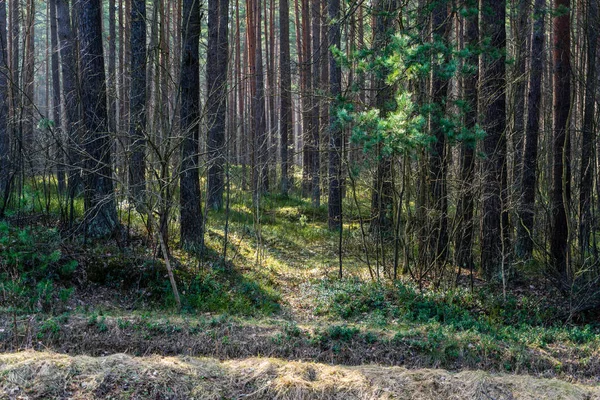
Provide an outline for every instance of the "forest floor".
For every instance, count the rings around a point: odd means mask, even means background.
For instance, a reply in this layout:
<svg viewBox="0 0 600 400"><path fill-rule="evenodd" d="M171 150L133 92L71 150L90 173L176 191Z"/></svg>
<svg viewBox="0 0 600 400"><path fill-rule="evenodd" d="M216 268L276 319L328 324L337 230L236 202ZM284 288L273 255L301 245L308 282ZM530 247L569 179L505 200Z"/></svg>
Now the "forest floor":
<svg viewBox="0 0 600 400"><path fill-rule="evenodd" d="M327 231L326 206L315 208L299 197L266 196L261 205L260 225L253 216L250 196L232 195L230 212L209 212L204 256L197 258L171 245L171 255L182 299L182 312L177 312L163 261L143 234L143 222L135 216L121 215L128 223L129 241L88 245L51 229L55 221L32 210L26 223L14 216L0 230L4 235L0 247L4 268L10 269L12 259L23 274L28 263L45 272L43 278L31 272L23 282L38 282L29 292L2 275L2 293L6 303L0 311L0 399L37 398L103 398L210 399L265 398L298 399L475 398L488 399L539 398L600 399L600 327L591 320L573 321L559 296L538 276L523 276L504 294L501 289L484 285L476 276L461 275L458 286L448 284L435 290L428 281L419 287L406 276L394 283L389 278L391 265L380 263L372 251L371 270L381 278L372 280L365 260L358 207L367 210L368 198L345 204L343 280L338 278L337 234ZM223 262L225 225L228 230L227 262Z"/></svg>

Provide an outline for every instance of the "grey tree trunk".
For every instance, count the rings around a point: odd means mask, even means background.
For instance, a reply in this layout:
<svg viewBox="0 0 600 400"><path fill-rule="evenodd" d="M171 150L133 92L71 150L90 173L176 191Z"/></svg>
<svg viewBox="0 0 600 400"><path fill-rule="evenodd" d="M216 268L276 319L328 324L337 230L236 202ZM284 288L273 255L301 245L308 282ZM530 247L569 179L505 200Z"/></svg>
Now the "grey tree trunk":
<svg viewBox="0 0 600 400"><path fill-rule="evenodd" d="M131 196L134 204L141 212L145 202L146 181L145 177L146 167L145 153L146 143L146 92L147 88L146 81L146 59L147 55L146 42L146 0L133 0L131 11L131 66L130 107L130 151L131 157L129 167L129 183Z"/></svg>
<svg viewBox="0 0 600 400"><path fill-rule="evenodd" d="M457 207L457 217L460 223L457 230L458 236L455 244L456 254L456 264L461 268L473 269L474 263L472 250L474 223L473 219L474 209L474 193L475 157L476 141L474 137L470 140L464 141L461 146L461 170L460 175L462 192ZM470 71L463 81L463 95L468 107L465 117L465 124L467 129L474 131L478 120L478 95L477 91L478 79L478 56L477 49L479 40L478 5L476 1L471 0L466 3L472 11L466 17L466 46L470 53L469 58L465 61Z"/></svg>
<svg viewBox="0 0 600 400"><path fill-rule="evenodd" d="M200 5L198 0L184 0L183 5L182 34L182 64L180 78L181 100L181 127L184 137L182 145L182 152L180 178L180 222L181 242L183 246L192 249L203 244L203 229L200 199L200 187L198 162L199 140L199 127L200 89L199 74L200 70L199 59L199 45L201 24Z"/></svg>
<svg viewBox="0 0 600 400"><path fill-rule="evenodd" d="M483 146L486 157L483 163L484 178L483 197L483 218L481 244L481 263L486 278L497 277L502 270L505 261L503 257L507 248L505 244L508 221L508 214L506 210L506 183L507 179L506 150L506 57L505 53L506 43L505 21L506 13L506 1L490 0L482 0L481 8L480 32L482 40L489 41L490 50L483 52L481 59L481 70L480 98L483 116L482 125L486 132Z"/></svg>
<svg viewBox="0 0 600 400"><path fill-rule="evenodd" d="M228 18L229 0L209 0L208 6L208 29L207 78L207 91L208 95L207 108L208 140L207 139L208 162L207 207L217 210L223 206L224 174L225 145L227 85L228 51Z"/></svg>
<svg viewBox="0 0 600 400"><path fill-rule="evenodd" d="M553 134L552 193L551 199L552 205L552 228L550 252L553 271L560 287L564 290L569 290L571 275L569 268L568 249L569 228L566 208L570 201L569 146L569 117L571 104L570 25L570 12L563 12L562 14L554 17L553 36L553 59L554 63L553 84L553 113L554 123ZM554 4L556 9L570 10L570 0L555 0Z"/></svg>
<svg viewBox="0 0 600 400"><path fill-rule="evenodd" d="M10 189L9 156L10 152L10 133L8 127L9 105L10 101L8 79L10 72L8 68L8 60L6 35L2 34L0 37L0 218L3 214ZM6 0L0 1L0 32L6 32L7 25L6 4Z"/></svg>
<svg viewBox="0 0 600 400"><path fill-rule="evenodd" d="M87 235L92 238L106 237L115 233L119 225L114 196L111 157L112 142L108 133L108 125L106 83L104 64L102 26L101 0L81 0L78 6L78 17L82 94L81 99L83 112L85 161L85 206Z"/></svg>
<svg viewBox="0 0 600 400"><path fill-rule="evenodd" d="M321 77L320 68L321 38L320 39L321 23L321 4L322 0L311 0L312 53L310 58L312 87L310 116L311 120L309 136L310 144L311 160L310 164L311 190L312 205L315 207L320 207L320 196L321 192L320 185L320 107L320 101L318 93L320 86L320 81Z"/></svg>
<svg viewBox="0 0 600 400"><path fill-rule="evenodd" d="M72 28L69 4L69 0L56 0L57 23L61 63L62 81L62 97L65 112L63 121L63 130L66 134L67 152L68 187L67 187L70 204L70 219L72 222L73 216L73 199L81 189L82 182L81 178L82 166L82 158L81 139L78 131L78 127L80 120L80 115L77 100L77 64L75 56L75 51L76 45Z"/></svg>
<svg viewBox="0 0 600 400"><path fill-rule="evenodd" d="M332 112L330 112L329 131L329 185L328 208L328 226L330 230L339 230L342 226L342 199L341 176L341 164L343 148L343 136L342 125L338 120L335 108L338 104L341 94L341 82L342 78L341 67L335 59L330 53L329 70L329 80ZM329 20L330 20L328 45L339 49L341 45L340 24L339 20L340 14L340 0L329 0Z"/></svg>
<svg viewBox="0 0 600 400"><path fill-rule="evenodd" d="M58 191L61 196L65 191L65 150L62 131L61 120L61 100L59 54L56 14L56 0L50 0L48 4L49 13L50 29L51 55L52 91L53 98L52 103L52 119L54 122L54 133L56 145L56 168Z"/></svg>
<svg viewBox="0 0 600 400"><path fill-rule="evenodd" d="M255 197L263 194L267 192L269 188L268 173L268 137L266 131L265 99L264 90L264 78L261 39L260 31L261 11L261 2L258 0L254 2L254 23L256 28L255 41L255 72L254 77L255 91L252 103L255 135L255 148L257 152L254 182L255 186Z"/></svg>
<svg viewBox="0 0 600 400"><path fill-rule="evenodd" d="M390 157L382 154L382 144L378 144L378 154L377 169L371 197L371 212L372 216L371 229L374 233L389 231L393 228L393 204L392 165ZM397 9L395 0L377 0L374 9L374 20L375 18L373 49L376 55L382 53L390 43L393 37L394 27L394 14ZM394 99L394 88L386 82L390 71L388 67L382 65L377 72L374 80L375 96L374 106L380 111L381 118L385 118L390 112L395 110L396 106Z"/></svg>
<svg viewBox="0 0 600 400"><path fill-rule="evenodd" d="M34 130L35 109L34 100L35 57L35 0L28 0L26 4L26 10L24 22L24 55L25 57L22 83L22 103L23 107L22 134L22 150L25 157L25 161L30 163L30 166L33 167L34 148L37 146L33 136ZM34 174L34 171L29 172Z"/></svg>
<svg viewBox="0 0 600 400"><path fill-rule="evenodd" d="M438 54L434 54L432 73L432 94L433 108L430 114L430 125L431 135L436 139L431 146L429 158L429 184L430 206L434 212L429 223L429 248L433 262L438 265L445 264L448 253L448 207L447 186L446 182L448 167L446 151L446 134L442 122L445 117L446 111L445 106L448 93L449 82L443 71L445 64L449 63L449 55L447 50L441 50L445 53L440 58ZM447 44L449 36L448 14L447 9L448 5L445 1L441 1L435 7L432 13L432 26L433 40Z"/></svg>
<svg viewBox="0 0 600 400"><path fill-rule="evenodd" d="M587 69L585 93L585 106L582 137L580 189L579 210L580 219L579 228L579 243L582 260L584 260L590 249L590 233L593 217L591 211L594 167L593 159L595 131L594 133L594 126L596 95L598 31L599 17L598 0L589 0L588 4L587 27Z"/></svg>
<svg viewBox="0 0 600 400"><path fill-rule="evenodd" d="M532 38L530 69L528 81L528 108L525 139L522 172L520 179L521 199L518 215L517 230L516 256L522 259L531 259L534 244L533 240L537 176L536 171L538 152L538 139L540 135L540 119L542 96L542 81L544 54L545 30L545 18L543 13L546 0L535 0L533 15L537 18L534 22Z"/></svg>
<svg viewBox="0 0 600 400"><path fill-rule="evenodd" d="M108 68L108 90L109 112L109 125L110 131L114 133L117 132L117 120L116 97L117 93L116 82L116 23L115 0L108 0L109 16L109 45Z"/></svg>
<svg viewBox="0 0 600 400"><path fill-rule="evenodd" d="M290 142L292 135L292 113L291 82L290 51L289 4L288 0L280 0L279 7L280 31L280 47L281 51L280 62L280 90L281 94L280 105L280 130L281 170L281 192L284 196L288 194L290 185L289 176L289 170L290 158L289 154Z"/></svg>

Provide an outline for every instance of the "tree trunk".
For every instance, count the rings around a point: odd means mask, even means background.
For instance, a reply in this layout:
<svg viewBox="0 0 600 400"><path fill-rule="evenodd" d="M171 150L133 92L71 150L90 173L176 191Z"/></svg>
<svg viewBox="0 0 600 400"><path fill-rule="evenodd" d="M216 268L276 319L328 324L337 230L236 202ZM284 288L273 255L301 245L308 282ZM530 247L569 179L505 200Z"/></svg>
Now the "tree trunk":
<svg viewBox="0 0 600 400"><path fill-rule="evenodd" d="M431 134L435 139L431 146L429 160L430 201L433 212L429 235L430 247L435 265L442 265L446 262L448 251L448 219L447 212L448 204L446 179L448 168L446 156L446 133L443 126L443 121L446 112L445 105L449 87L447 78L444 74L444 68L449 62L449 54L445 49L442 55L434 53L432 76L432 98L433 106L430 115L430 124ZM448 15L446 2L442 1L434 9L432 15L432 28L433 40L443 43L448 44L449 32Z"/></svg>
<svg viewBox="0 0 600 400"><path fill-rule="evenodd" d="M527 49L528 18L531 13L531 0L517 0L514 5L513 22L512 20L513 32L513 38L515 49L515 63L513 67L512 110L512 128L511 137L514 153L512 167L512 179L513 185L517 187L516 194L518 195L521 190L519 189L522 164L525 117L526 73ZM520 200L517 196L515 202L517 205Z"/></svg>
<svg viewBox="0 0 600 400"><path fill-rule="evenodd" d="M312 95L311 62L312 57L310 35L310 10L309 6L310 2L306 0L302 0L301 50L302 60L300 67L300 76L301 82L300 84L302 100L302 131L303 153L302 186L302 193L305 198L312 194L312 178L311 174L312 166L312 152L311 143L312 121L311 106L312 108Z"/></svg>
<svg viewBox="0 0 600 400"><path fill-rule="evenodd" d="M17 132L18 128L17 117L21 97L19 88L20 70L19 66L20 62L19 49L20 34L19 11L19 1L8 1L9 13L9 35L10 40L8 44L9 50L9 55L10 77L9 81L10 89L10 117L9 124L14 138L17 138Z"/></svg>
<svg viewBox="0 0 600 400"><path fill-rule="evenodd" d="M221 208L223 204L224 181L223 170L225 147L227 83L228 53L228 16L229 0L209 0L208 7L208 47L206 72L207 76L207 91L208 95L207 112L208 134L207 148L208 154L208 174L207 207L217 210Z"/></svg>
<svg viewBox="0 0 600 400"><path fill-rule="evenodd" d="M59 54L56 14L56 0L50 0L48 4L50 29L51 59L52 85L52 92L53 96L52 105L52 119L54 123L54 136L56 143L56 168L58 191L61 196L65 191L65 166L64 162L65 156L65 151L61 126L61 102Z"/></svg>
<svg viewBox="0 0 600 400"><path fill-rule="evenodd" d="M254 20L253 20L255 36L254 38L255 42L254 54L255 58L255 69L254 80L255 90L252 103L255 136L256 164L254 180L255 190L255 197L263 194L267 192L269 188L267 163L268 161L268 137L266 133L265 99L264 90L264 77L260 28L261 14L261 4L260 0L254 0Z"/></svg>
<svg viewBox="0 0 600 400"><path fill-rule="evenodd" d="M284 196L288 194L290 185L289 178L289 145L290 147L289 139L292 135L291 74L290 46L289 9L289 5L288 0L280 0L279 8L280 30L280 90L281 94L280 105L280 142L281 158L281 192Z"/></svg>
<svg viewBox="0 0 600 400"><path fill-rule="evenodd" d="M341 122L337 120L336 106L339 104L341 95L341 84L342 76L341 67L335 59L332 52L329 57L329 73L331 104L331 108L329 126L329 185L328 208L328 225L330 230L338 230L342 228L342 201L341 178L341 164L343 148L343 135ZM328 45L340 49L341 45L340 22L340 0L329 0L329 41Z"/></svg>
<svg viewBox="0 0 600 400"><path fill-rule="evenodd" d="M116 88L116 23L115 0L109 0L108 4L109 10L109 33L108 37L109 45L108 68L108 90L109 112L109 126L110 132L115 133L117 132L117 121L116 98L117 93Z"/></svg>
<svg viewBox="0 0 600 400"><path fill-rule="evenodd" d="M77 64L75 56L75 40L72 28L71 19L68 0L56 0L57 25L60 48L62 80L62 95L64 112L63 129L66 135L67 143L68 195L70 203L70 220L73 220L74 207L73 202L74 198L81 189L82 156L81 141L77 126L80 121L80 115L77 100Z"/></svg>
<svg viewBox="0 0 600 400"><path fill-rule="evenodd" d="M380 142L377 149L377 169L371 199L371 211L372 217L371 228L373 233L389 231L393 228L393 209L392 161L390 157L382 154L382 145ZM373 13L375 20L373 50L377 56L383 54L393 38L394 26L394 13L396 9L396 2L392 0L377 0ZM377 72L374 80L375 94L375 107L379 110L381 118L386 118L389 113L395 110L396 106L394 99L394 88L386 82L390 71L388 66L381 66Z"/></svg>
<svg viewBox="0 0 600 400"><path fill-rule="evenodd" d="M131 10L131 32L130 36L131 44L131 71L130 102L130 149L129 182L130 195L136 208L141 212L145 206L146 178L145 180L146 164L145 156L146 138L146 59L147 55L146 44L146 0L133 0Z"/></svg>
<svg viewBox="0 0 600 400"><path fill-rule="evenodd" d="M85 203L87 231L88 236L93 238L104 237L114 234L119 224L115 204L112 178L111 151L112 144L108 132L107 100L103 50L101 0L82 0L78 5L79 39L80 46L83 120L85 128L85 134L84 146L86 153Z"/></svg>
<svg viewBox="0 0 600 400"><path fill-rule="evenodd" d="M485 276L489 279L497 277L504 267L505 243L506 236L504 232L508 224L508 215L505 208L507 172L506 159L506 139L505 135L506 123L506 57L505 53L506 43L505 21L506 9L506 1L482 0L481 7L481 21L480 25L482 41L489 41L490 50L484 51L481 60L481 84L480 101L482 101L483 124L486 134L483 145L486 157L483 163L484 178L483 197L483 217L481 247L481 258L482 266Z"/></svg>
<svg viewBox="0 0 600 400"><path fill-rule="evenodd" d="M579 246L582 259L584 261L590 249L590 232L592 224L592 217L591 208L594 166L593 162L594 136L594 126L596 95L597 75L596 65L597 61L598 31L598 20L600 17L598 7L598 0L589 0L588 4L587 23L587 70L585 90L585 105L582 138L580 188L579 211L580 218L579 229Z"/></svg>
<svg viewBox="0 0 600 400"><path fill-rule="evenodd" d="M458 235L455 245L456 249L456 264L461 268L473 269L474 263L472 251L474 223L473 219L474 209L474 187L476 139L474 135L478 120L478 95L477 91L478 79L478 55L477 51L479 39L478 6L477 1L468 1L467 6L472 11L465 16L466 28L466 46L469 51L469 56L466 62L469 71L463 81L464 99L467 103L468 110L465 116L465 127L472 133L468 140L464 140L461 146L461 165L460 175L462 191L457 208L458 227L457 231Z"/></svg>
<svg viewBox="0 0 600 400"><path fill-rule="evenodd" d="M10 101L8 79L10 72L8 67L8 56L6 35L2 34L0 37L0 172L0 217L2 217L4 212L10 188L9 158L10 150L10 133L8 127L9 105ZM6 4L5 0L0 1L0 32L6 32L7 25Z"/></svg>
<svg viewBox="0 0 600 400"><path fill-rule="evenodd" d="M571 101L570 30L570 0L555 0L555 9L560 10L562 14L554 17L553 31L554 35L553 52L554 65L553 82L553 116L554 120L553 139L554 150L553 155L552 182L552 209L551 260L559 285L566 290L571 279L568 264L568 244L569 230L566 210L566 206L570 201L570 179L568 166L569 119Z"/></svg>
<svg viewBox="0 0 600 400"><path fill-rule="evenodd" d="M34 89L35 67L35 0L27 0L26 17L24 21L24 47L25 59L23 75L23 86L22 90L23 96L23 103L22 140L23 150L27 160L33 168L33 162L34 148L36 144L33 137L34 131ZM33 170L29 173L35 173Z"/></svg>
<svg viewBox="0 0 600 400"><path fill-rule="evenodd" d="M183 246L192 249L203 244L203 230L200 196L199 170L198 166L200 105L199 58L199 45L201 24L200 5L198 0L183 0L183 10L182 43L183 47L182 58L182 66L180 78L181 96L181 129L184 135L184 140L182 146L182 153L180 177L180 219L181 241Z"/></svg>
<svg viewBox="0 0 600 400"><path fill-rule="evenodd" d="M311 11L312 21L311 25L312 31L312 55L310 64L311 66L312 91L310 95L311 101L311 105L310 116L311 120L309 136L310 142L311 161L310 168L312 205L315 207L320 207L320 196L321 192L320 187L320 121L319 103L320 103L318 92L320 88L320 81L321 77L320 68L321 36L320 38L321 22L321 0L311 0Z"/></svg>
<svg viewBox="0 0 600 400"><path fill-rule="evenodd" d="M544 54L545 28L544 14L545 0L535 0L533 15L537 18L534 23L532 37L531 56L528 88L528 107L525 142L520 186L521 196L517 227L516 256L522 259L531 259L534 244L533 240L535 209L535 200L537 177L538 138L540 134L540 118L542 95L542 81Z"/></svg>

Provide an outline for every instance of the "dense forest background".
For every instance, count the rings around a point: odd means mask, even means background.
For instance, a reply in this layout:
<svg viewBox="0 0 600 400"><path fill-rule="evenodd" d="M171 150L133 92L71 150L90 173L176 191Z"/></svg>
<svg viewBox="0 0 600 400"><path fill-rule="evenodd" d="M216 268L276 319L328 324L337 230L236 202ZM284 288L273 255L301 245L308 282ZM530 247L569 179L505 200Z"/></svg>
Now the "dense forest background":
<svg viewBox="0 0 600 400"><path fill-rule="evenodd" d="M40 398L205 398L340 398L380 398L407 390L416 398L519 398L518 389L536 398L558 398L561 390L594 398L600 373L600 161L598 129L600 118L599 0L29 0L0 1L0 396ZM501 372L554 377L590 387L488 376ZM422 375L382 366L469 370L461 375L428 370ZM132 358L152 353L174 358Z"/></svg>
<svg viewBox="0 0 600 400"><path fill-rule="evenodd" d="M495 325L594 324L600 314L600 159L598 135L600 84L598 51L600 22L598 0L205 0L0 0L0 296L7 310L6 347L19 348L31 337L31 312L60 313L74 295L83 304L102 288L134 291L178 310L257 314L314 310L349 319L376 312L384 320L397 318L402 307L423 307L411 314L414 321L445 323L453 318L487 335ZM589 325L583 337L594 337ZM462 303L466 314L455 310Z"/></svg>

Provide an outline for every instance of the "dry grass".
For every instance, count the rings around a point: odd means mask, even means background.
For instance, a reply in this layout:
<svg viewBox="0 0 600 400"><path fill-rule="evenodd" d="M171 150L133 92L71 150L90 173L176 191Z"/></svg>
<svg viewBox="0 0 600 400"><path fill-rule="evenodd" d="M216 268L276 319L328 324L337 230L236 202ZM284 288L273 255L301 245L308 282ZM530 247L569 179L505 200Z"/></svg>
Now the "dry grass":
<svg viewBox="0 0 600 400"><path fill-rule="evenodd" d="M7 399L260 399L300 400L305 399L560 399L600 399L600 388L569 383L553 379L544 379L515 375L494 375L477 371L452 373L441 370L371 366L347 367L305 362L291 362L275 359L254 358L221 362L214 359L186 357L164 357L156 356L139 358L121 354L105 357L71 356L45 352L23 352L0 355L0 399Z"/></svg>

